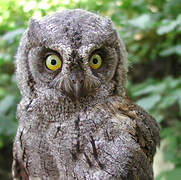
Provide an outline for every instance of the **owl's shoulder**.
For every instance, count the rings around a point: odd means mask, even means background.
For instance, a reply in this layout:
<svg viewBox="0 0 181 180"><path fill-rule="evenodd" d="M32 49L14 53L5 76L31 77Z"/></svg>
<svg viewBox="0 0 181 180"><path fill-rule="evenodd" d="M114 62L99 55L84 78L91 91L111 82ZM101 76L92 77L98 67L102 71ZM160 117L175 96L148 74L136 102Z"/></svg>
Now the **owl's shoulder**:
<svg viewBox="0 0 181 180"><path fill-rule="evenodd" d="M139 106L135 104L126 96L124 97L115 96L108 99L107 103L109 107L109 111L113 114L112 119L114 119L114 121L119 122L121 128L124 127L140 145L145 153L151 155L151 157L153 156L156 150L156 146L159 145L160 139L159 133L160 129L154 118L150 115L142 108Z"/></svg>

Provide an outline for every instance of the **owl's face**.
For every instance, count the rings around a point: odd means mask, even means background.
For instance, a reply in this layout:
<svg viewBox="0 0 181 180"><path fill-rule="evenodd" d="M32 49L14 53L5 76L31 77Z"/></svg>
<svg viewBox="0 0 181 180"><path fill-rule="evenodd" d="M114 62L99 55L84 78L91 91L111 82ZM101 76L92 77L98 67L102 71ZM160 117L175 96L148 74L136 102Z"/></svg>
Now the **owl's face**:
<svg viewBox="0 0 181 180"><path fill-rule="evenodd" d="M57 93L62 94L69 97L73 100L78 100L83 97L90 96L95 96L99 93L100 89L110 89L110 87L116 79L114 78L119 60L117 34L113 28L110 20L82 10L68 10L45 17L39 21L31 20L29 27L26 33L27 42L26 45L26 49L27 61L29 69L29 75L33 80L35 92L44 89L43 91L52 89L57 91Z"/></svg>

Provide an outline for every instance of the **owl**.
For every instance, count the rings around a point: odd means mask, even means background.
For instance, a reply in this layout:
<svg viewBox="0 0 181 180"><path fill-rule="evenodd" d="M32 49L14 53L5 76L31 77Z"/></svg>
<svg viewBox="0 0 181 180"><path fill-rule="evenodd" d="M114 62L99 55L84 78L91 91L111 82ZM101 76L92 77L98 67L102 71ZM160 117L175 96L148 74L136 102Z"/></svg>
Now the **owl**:
<svg viewBox="0 0 181 180"><path fill-rule="evenodd" d="M74 10L65 10L46 16L39 20L31 19L28 28L25 32L21 40L16 57L16 73L18 85L21 93L22 98L17 108L18 127L16 136L14 140L12 174L14 180L153 180L153 172L152 165L156 147L159 143L159 127L153 117L140 107L131 102L126 94L125 86L127 70L127 54L123 43L116 32L110 19L84 10L76 9Z"/></svg>

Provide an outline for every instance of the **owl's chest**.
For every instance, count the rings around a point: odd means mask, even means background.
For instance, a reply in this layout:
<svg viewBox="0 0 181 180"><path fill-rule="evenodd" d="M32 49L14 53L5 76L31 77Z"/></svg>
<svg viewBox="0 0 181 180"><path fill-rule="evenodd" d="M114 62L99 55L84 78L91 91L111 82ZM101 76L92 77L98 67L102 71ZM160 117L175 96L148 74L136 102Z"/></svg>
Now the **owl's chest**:
<svg viewBox="0 0 181 180"><path fill-rule="evenodd" d="M100 159L106 156L105 151L110 150L112 153L111 147L113 146L113 142L120 133L119 124L116 117L114 117L114 113L110 110L106 104L102 104L92 107L70 113L60 113L56 115L57 111L53 111L49 112L44 109L40 112L30 114L26 117L33 120L28 122L24 126L22 134L20 135L21 141L22 146L24 150L24 156L23 160L28 164L28 170L32 176L39 176L42 172L48 176L53 176L60 173L66 176L67 172L70 172L70 177L74 176L71 173L73 169L78 172L80 167L84 166L86 167L88 166L103 167L97 158L99 155ZM123 124L126 124L127 119L123 119ZM36 169L32 168L36 166Z"/></svg>
<svg viewBox="0 0 181 180"><path fill-rule="evenodd" d="M100 108L99 106L89 109L70 114L68 116L65 114L61 114L53 118L53 111L48 117L48 113L43 112L43 114L33 114L32 117L34 122L25 126L21 136L21 140L23 147L25 150L26 158L23 159L31 164L30 168L36 166L36 170L29 168L30 173L33 175L39 174L44 169L52 170L52 172L64 171L64 168L71 168L83 157L81 157L91 146L92 138L97 139L103 138L105 132L105 127L111 116L106 109ZM46 164L46 168L45 166L41 164Z"/></svg>
<svg viewBox="0 0 181 180"><path fill-rule="evenodd" d="M73 113L68 116L57 119L57 121L49 124L46 131L44 132L44 136L48 142L52 146L56 146L63 150L77 151L81 151L89 141L91 135L92 136L98 136L103 129L111 115L106 110L102 109L95 108L90 110Z"/></svg>
<svg viewBox="0 0 181 180"><path fill-rule="evenodd" d="M29 136L28 141L24 143L27 144L33 151L35 150L39 152L49 151L54 153L56 152L65 156L68 151L72 153L77 152L82 152L86 146L90 141L90 137L94 136L98 138L104 134L105 127L108 123L111 115L107 109L100 106L94 106L96 107L87 108L83 110L78 111L69 113L64 112L57 114L57 110L53 111L43 110L42 114L38 113L37 115L33 114L34 122L31 126L31 128L27 131L29 135L26 134L26 137Z"/></svg>

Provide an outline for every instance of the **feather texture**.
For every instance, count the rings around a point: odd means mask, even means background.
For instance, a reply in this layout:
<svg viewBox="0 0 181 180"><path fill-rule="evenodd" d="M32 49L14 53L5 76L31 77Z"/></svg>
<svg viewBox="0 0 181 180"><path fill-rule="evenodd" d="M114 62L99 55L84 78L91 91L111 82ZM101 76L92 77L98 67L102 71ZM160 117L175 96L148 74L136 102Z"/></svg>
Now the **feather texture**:
<svg viewBox="0 0 181 180"><path fill-rule="evenodd" d="M156 147L159 143L159 128L154 118L140 107L132 103L126 95L125 85L127 70L127 54L123 43L118 36L112 25L111 20L89 12L77 9L78 10L65 10L46 17L40 20L31 20L30 24L21 41L16 58L17 76L18 84L22 97L17 109L18 128L14 143L12 172L14 180L91 180L153 180L153 172L152 165ZM45 63L46 55L51 53L59 56L62 62L62 67L54 72L46 69ZM89 62L93 54L98 54L102 59L102 65L97 69L91 69Z"/></svg>

